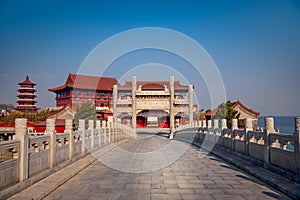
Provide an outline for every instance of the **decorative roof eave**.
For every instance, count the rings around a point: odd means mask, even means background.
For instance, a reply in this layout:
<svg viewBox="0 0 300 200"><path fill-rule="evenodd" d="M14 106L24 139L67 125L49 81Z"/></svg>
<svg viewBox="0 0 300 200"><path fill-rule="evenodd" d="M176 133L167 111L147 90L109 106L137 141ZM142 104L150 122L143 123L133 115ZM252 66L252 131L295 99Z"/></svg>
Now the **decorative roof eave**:
<svg viewBox="0 0 300 200"><path fill-rule="evenodd" d="M218 110L218 108L216 108L206 113L205 116L211 116L215 115Z"/></svg>
<svg viewBox="0 0 300 200"><path fill-rule="evenodd" d="M74 117L76 112L73 110L67 105L68 106L64 106L58 110L54 111L48 115L48 118L56 118L57 116L68 112L69 113Z"/></svg>
<svg viewBox="0 0 300 200"><path fill-rule="evenodd" d="M30 81L28 75L27 75L25 80L24 81L17 83L20 85L26 84L27 85L36 85L36 84Z"/></svg>
<svg viewBox="0 0 300 200"><path fill-rule="evenodd" d="M21 111L31 110L36 111L40 109L41 108L38 108L34 106L18 106L17 105L16 110L20 110L18 111L23 110Z"/></svg>
<svg viewBox="0 0 300 200"><path fill-rule="evenodd" d="M20 99L16 102L37 102L33 99Z"/></svg>
<svg viewBox="0 0 300 200"><path fill-rule="evenodd" d="M52 92L57 92L61 90L63 90L67 88L73 89L77 89L95 91L105 91L112 92L113 90L113 86L114 84L118 84L117 80L114 78L102 77L92 76L73 74L69 74L65 84L58 87L47 89Z"/></svg>
<svg viewBox="0 0 300 200"><path fill-rule="evenodd" d="M55 92L62 90L68 87L65 85L61 85L63 86L59 86L54 88L49 88L48 91Z"/></svg>
<svg viewBox="0 0 300 200"><path fill-rule="evenodd" d="M21 87L17 90L20 91L35 91L36 89L35 88L27 87Z"/></svg>
<svg viewBox="0 0 300 200"><path fill-rule="evenodd" d="M148 87L147 88L147 90L154 90L156 89L158 85L160 85L164 86L164 85L168 88L170 88L170 84L169 81L137 81L137 88L141 86L143 90L143 86L152 86L151 85L155 88L152 89ZM175 81L174 84L174 90L177 91L188 91L189 87L190 86L181 85L179 81ZM132 88L132 81L125 81L125 84L123 85L118 84L118 90L125 91L123 90L127 90L130 91Z"/></svg>
<svg viewBox="0 0 300 200"><path fill-rule="evenodd" d="M111 92L114 90L112 89L99 89L95 88L95 89L80 87L76 87L67 85L63 85L55 88L51 88L47 90L51 92L56 92L66 89L74 89L83 90L98 91L102 91Z"/></svg>
<svg viewBox="0 0 300 200"><path fill-rule="evenodd" d="M260 113L252 110L252 109L249 108L244 105L239 101L236 102L230 107L234 109L235 108L239 105L240 106L244 109L251 113L255 115L260 115Z"/></svg>
<svg viewBox="0 0 300 200"><path fill-rule="evenodd" d="M244 109L251 113L255 115L260 115L260 113L252 110L252 109L249 108L244 105L239 101L236 102L235 101L231 107L233 109L237 107L239 105ZM216 109L210 111L205 114L205 116L211 116L215 115L218 110L218 108L214 108Z"/></svg>
<svg viewBox="0 0 300 200"><path fill-rule="evenodd" d="M17 97L28 96L32 97L36 97L36 95L35 94L21 93L18 95L17 96Z"/></svg>

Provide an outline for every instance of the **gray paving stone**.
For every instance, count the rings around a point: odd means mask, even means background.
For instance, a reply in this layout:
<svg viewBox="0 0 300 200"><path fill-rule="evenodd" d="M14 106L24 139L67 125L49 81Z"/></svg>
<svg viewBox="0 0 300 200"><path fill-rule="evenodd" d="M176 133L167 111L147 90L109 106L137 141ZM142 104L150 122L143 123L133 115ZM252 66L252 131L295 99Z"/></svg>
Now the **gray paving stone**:
<svg viewBox="0 0 300 200"><path fill-rule="evenodd" d="M213 195L214 199L217 200L246 200L246 198L240 195Z"/></svg>
<svg viewBox="0 0 300 200"><path fill-rule="evenodd" d="M185 200L200 200L198 199L203 200L215 200L215 198L211 195L207 195L191 194L181 194L182 199Z"/></svg>
<svg viewBox="0 0 300 200"><path fill-rule="evenodd" d="M47 200L56 199L87 199L91 200L96 199L104 200L111 199L143 199L147 200L160 199L223 199L256 199L288 199L285 195L267 186L267 185L223 161L210 155L194 146L190 146L176 161L156 170L142 173L131 173L127 171L120 171L115 168L111 168L99 161L102 157L119 166L124 166L129 169L135 165L159 166L171 157L177 155L177 150L186 146L186 144L181 142L170 143L168 139L158 136L147 137L126 142L118 146L126 152L131 152L136 154L128 154L121 155L113 149L98 157L98 160L94 162L67 181L44 198ZM46 190L48 185L56 184L59 177L70 177L66 171L65 173L59 172L50 179L45 179L43 184L36 185L35 188L42 187ZM167 144L174 145L173 151L168 154L151 154L149 157L150 152L157 152ZM28 188L30 192L22 196L26 199L39 198L33 195L34 190ZM77 165L83 165L82 161ZM70 174L74 171L70 169ZM147 154L140 155L146 152Z"/></svg>
<svg viewBox="0 0 300 200"><path fill-rule="evenodd" d="M182 198L180 194L151 194L151 200L182 200Z"/></svg>

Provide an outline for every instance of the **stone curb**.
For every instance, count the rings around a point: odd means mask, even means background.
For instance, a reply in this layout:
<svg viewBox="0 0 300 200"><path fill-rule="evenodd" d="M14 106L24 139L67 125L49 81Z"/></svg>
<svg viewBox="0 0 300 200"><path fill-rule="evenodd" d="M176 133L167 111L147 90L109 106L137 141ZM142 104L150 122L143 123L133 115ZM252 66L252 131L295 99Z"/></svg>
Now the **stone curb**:
<svg viewBox="0 0 300 200"><path fill-rule="evenodd" d="M218 157L236 167L255 177L276 189L285 194L291 198L296 200L300 199L300 184L295 183L274 173L245 160L244 160L233 155L223 151L217 147L214 147L210 152L209 150L210 153ZM202 143L193 141L193 145L194 145L203 149L206 150L204 146L202 146Z"/></svg>
<svg viewBox="0 0 300 200"><path fill-rule="evenodd" d="M37 200L45 198L49 194L69 180L77 174L86 168L97 160L94 156L90 154L83 158L75 162L60 170L49 176L34 184L33 185L9 198L11 200L15 200L19 199L26 200L26 199L31 200ZM125 140L109 144L97 150L97 156L102 155L110 151L115 148L119 145L128 141L129 140Z"/></svg>

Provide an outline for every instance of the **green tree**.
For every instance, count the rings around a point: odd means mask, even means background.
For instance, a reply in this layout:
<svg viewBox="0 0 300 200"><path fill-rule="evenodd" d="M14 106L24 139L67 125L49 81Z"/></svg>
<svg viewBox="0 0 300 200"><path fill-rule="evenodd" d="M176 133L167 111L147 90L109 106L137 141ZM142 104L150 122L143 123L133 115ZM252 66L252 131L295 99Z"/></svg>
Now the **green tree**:
<svg viewBox="0 0 300 200"><path fill-rule="evenodd" d="M88 120L96 120L96 110L94 105L91 104L93 103L84 103L86 104L82 104L82 106L78 108L74 117L74 121L75 127L77 130L79 126L79 119L84 119L85 121L86 129L88 125Z"/></svg>
<svg viewBox="0 0 300 200"><path fill-rule="evenodd" d="M8 122L12 123L14 122L16 118L26 118L29 120L27 121L38 122L45 121L51 112L49 109L45 109L47 110L42 110L38 112L23 112L13 111L4 116L2 116L0 117L0 121L4 122Z"/></svg>
<svg viewBox="0 0 300 200"><path fill-rule="evenodd" d="M232 119L238 119L240 117L240 113L237 111L231 108L231 106L234 104L230 101L225 102L227 103L221 103L218 107L218 109L215 115L211 117L213 118L211 119L218 119L219 121L219 123L221 123L221 119L226 119L227 121L227 127L230 128L232 127Z"/></svg>
<svg viewBox="0 0 300 200"><path fill-rule="evenodd" d="M0 108L6 111L10 111L14 109L14 105L10 104L0 104Z"/></svg>

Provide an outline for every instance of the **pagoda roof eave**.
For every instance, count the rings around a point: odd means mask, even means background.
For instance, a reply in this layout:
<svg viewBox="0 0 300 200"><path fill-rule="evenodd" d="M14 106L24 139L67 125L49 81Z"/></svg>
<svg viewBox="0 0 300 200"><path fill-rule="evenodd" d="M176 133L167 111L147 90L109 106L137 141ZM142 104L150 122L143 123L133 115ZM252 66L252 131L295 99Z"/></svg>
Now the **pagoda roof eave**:
<svg viewBox="0 0 300 200"><path fill-rule="evenodd" d="M34 82L30 81L28 75L27 75L25 80L21 82L17 83L20 85L26 84L27 85L36 85Z"/></svg>

